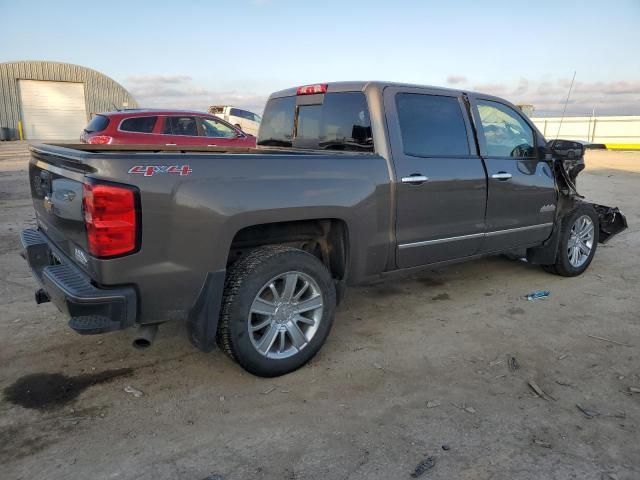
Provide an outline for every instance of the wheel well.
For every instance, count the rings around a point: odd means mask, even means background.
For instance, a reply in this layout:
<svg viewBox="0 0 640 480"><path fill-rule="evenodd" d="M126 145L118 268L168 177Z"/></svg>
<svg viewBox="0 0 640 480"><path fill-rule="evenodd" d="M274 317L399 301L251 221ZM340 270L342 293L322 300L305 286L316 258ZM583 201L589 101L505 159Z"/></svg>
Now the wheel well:
<svg viewBox="0 0 640 480"><path fill-rule="evenodd" d="M334 219L317 219L263 224L246 227L237 232L232 241L227 262L227 266L233 263L249 251L259 246L282 244L301 249L314 255L325 264L335 279L340 280L345 279L347 264L347 226L342 220Z"/></svg>

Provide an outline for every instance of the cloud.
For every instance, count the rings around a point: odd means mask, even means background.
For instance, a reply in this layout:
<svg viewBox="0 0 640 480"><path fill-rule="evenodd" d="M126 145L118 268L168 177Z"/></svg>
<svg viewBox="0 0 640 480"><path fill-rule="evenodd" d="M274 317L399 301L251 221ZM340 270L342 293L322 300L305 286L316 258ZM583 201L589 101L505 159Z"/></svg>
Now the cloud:
<svg viewBox="0 0 640 480"><path fill-rule="evenodd" d="M125 79L125 82L142 84L146 83L153 84L174 84L188 82L192 80L192 77L185 75L140 75L136 76L130 76Z"/></svg>
<svg viewBox="0 0 640 480"><path fill-rule="evenodd" d="M447 77L447 83L453 85L463 84L467 83L467 79L465 76L459 75L451 75Z"/></svg>
<svg viewBox="0 0 640 480"><path fill-rule="evenodd" d="M259 113L263 110L267 95L250 92L243 92L232 90L217 90L204 87L195 83L191 76L175 75L143 75L128 77L124 82L129 91L138 102L141 107L188 109L206 111L210 105L232 105Z"/></svg>
<svg viewBox="0 0 640 480"><path fill-rule="evenodd" d="M618 80L610 82L575 82L567 106L567 115L590 115L594 109L597 115L640 115L640 80ZM563 78L535 82L522 77L517 83L511 85L504 83L490 83L473 85L474 90L502 97L516 104L530 104L534 106L534 115L549 116L561 114L571 85L571 78Z"/></svg>

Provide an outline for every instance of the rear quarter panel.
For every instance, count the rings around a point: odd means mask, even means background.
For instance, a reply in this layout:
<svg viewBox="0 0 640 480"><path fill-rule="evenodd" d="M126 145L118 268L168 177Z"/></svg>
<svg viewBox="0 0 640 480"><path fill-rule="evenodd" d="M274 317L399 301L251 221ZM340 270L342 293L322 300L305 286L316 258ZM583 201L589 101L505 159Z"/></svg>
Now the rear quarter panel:
<svg viewBox="0 0 640 480"><path fill-rule="evenodd" d="M225 268L231 242L238 231L248 226L276 222L325 218L334 218L346 222L349 239L349 257L348 282L354 283L383 271L387 263L390 208L389 178L386 161L376 154L265 154L127 153L86 154L85 160L95 171L90 177L137 186L140 190L142 213L142 235L140 252L129 256L108 260L92 260L88 268L96 281L102 285L136 284L141 294L141 321L146 322L183 318L196 299L207 274ZM151 176L129 173L132 166L188 165L191 172L187 175L172 173L157 173Z"/></svg>

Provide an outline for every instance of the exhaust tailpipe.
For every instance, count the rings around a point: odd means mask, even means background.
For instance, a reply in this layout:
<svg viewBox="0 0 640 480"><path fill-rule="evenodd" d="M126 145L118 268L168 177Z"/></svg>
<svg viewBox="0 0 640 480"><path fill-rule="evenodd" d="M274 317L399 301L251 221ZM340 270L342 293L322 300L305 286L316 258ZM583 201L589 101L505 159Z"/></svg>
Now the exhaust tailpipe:
<svg viewBox="0 0 640 480"><path fill-rule="evenodd" d="M154 325L143 325L139 327L132 342L132 346L138 350L142 350L146 349L151 346L155 338L156 334L158 330L158 325L156 324Z"/></svg>

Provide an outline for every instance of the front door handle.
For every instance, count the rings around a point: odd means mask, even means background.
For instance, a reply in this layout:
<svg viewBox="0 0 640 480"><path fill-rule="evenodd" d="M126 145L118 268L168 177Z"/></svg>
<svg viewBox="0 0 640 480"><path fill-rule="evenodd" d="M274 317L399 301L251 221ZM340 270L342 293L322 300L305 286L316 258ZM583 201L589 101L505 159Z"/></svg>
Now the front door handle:
<svg viewBox="0 0 640 480"><path fill-rule="evenodd" d="M510 179L512 178L512 174L505 172L497 172L499 173L492 174L491 177L492 179L496 179L501 181L505 181Z"/></svg>
<svg viewBox="0 0 640 480"><path fill-rule="evenodd" d="M166 146L177 146L177 144L175 143L167 143Z"/></svg>
<svg viewBox="0 0 640 480"><path fill-rule="evenodd" d="M404 177L401 178L401 182L404 183L410 184L417 185L421 184L429 180L429 178L423 175L419 174L412 174L412 175Z"/></svg>

